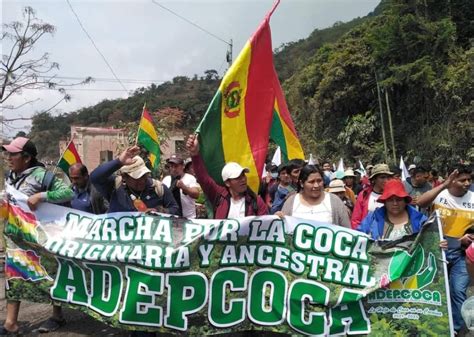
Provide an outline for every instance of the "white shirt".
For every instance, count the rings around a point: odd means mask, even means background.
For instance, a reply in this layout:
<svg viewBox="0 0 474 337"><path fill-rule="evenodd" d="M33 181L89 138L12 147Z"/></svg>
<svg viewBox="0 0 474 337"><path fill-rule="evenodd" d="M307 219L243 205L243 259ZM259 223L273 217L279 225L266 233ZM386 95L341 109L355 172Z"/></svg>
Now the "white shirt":
<svg viewBox="0 0 474 337"><path fill-rule="evenodd" d="M292 216L301 218L314 220L330 224L333 222L332 217L332 210L331 206L329 193L322 192L324 193L324 199L320 204L312 206L308 206L302 203L301 198L299 192L295 197L293 205Z"/></svg>
<svg viewBox="0 0 474 337"><path fill-rule="evenodd" d="M376 200L382 195L373 191L372 191L369 198L368 207L368 211L371 212L375 211L376 209L384 206L384 204L376 201Z"/></svg>
<svg viewBox="0 0 474 337"><path fill-rule="evenodd" d="M231 197L230 200L230 206L228 214L228 218L240 218L245 217L245 198L243 197L236 201Z"/></svg>
<svg viewBox="0 0 474 337"><path fill-rule="evenodd" d="M183 217L190 218L196 218L196 214L195 199L183 193L183 190L180 190L181 202L182 209L183 213ZM184 184L186 186L190 188L200 187L195 177L187 173L185 173L181 180ZM170 174L164 178L162 182L169 188L171 185L171 178Z"/></svg>

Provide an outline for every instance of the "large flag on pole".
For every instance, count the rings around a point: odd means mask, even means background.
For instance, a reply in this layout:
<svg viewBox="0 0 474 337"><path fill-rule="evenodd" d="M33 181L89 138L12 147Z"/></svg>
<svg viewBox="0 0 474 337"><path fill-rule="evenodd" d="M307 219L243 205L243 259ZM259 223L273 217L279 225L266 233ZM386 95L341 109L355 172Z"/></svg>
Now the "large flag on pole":
<svg viewBox="0 0 474 337"><path fill-rule="evenodd" d="M58 162L57 167L61 168L66 174L67 175L69 175L69 168L73 165L77 163L82 163L81 159L78 153L74 143L72 139L71 140L67 146Z"/></svg>
<svg viewBox="0 0 474 337"><path fill-rule="evenodd" d="M269 20L279 1L277 1L256 31L246 44L241 52L222 80L219 88L196 131L199 135L200 153L211 176L218 182L222 183L221 172L222 167L228 162L237 162L241 165L249 168L248 179L248 185L256 192L260 181L260 174L263 170L267 152L271 127L275 112L281 119L281 130L280 135L274 132L272 137L283 149L287 135L289 144L284 147L293 150L295 141L290 139L289 115L286 108L273 64L273 58Z"/></svg>
<svg viewBox="0 0 474 337"><path fill-rule="evenodd" d="M159 140L155 128L153 124L153 120L150 114L146 109L146 104L143 108L143 110L137 134L137 139L136 143L142 145L149 153L149 157L153 170L156 170L159 165L160 159L160 151Z"/></svg>

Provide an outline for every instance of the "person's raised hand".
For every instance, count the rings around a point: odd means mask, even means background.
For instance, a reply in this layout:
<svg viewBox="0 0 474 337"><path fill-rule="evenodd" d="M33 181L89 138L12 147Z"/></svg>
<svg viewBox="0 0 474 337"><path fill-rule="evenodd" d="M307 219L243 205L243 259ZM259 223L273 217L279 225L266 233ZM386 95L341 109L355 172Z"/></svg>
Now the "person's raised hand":
<svg viewBox="0 0 474 337"><path fill-rule="evenodd" d="M453 171L443 183L444 187L449 188L450 186L454 181L457 177L459 173L459 172L457 169Z"/></svg>
<svg viewBox="0 0 474 337"><path fill-rule="evenodd" d="M134 163L135 161L133 158L140 153L140 147L136 145L135 145L125 149L119 156L118 158L120 162L124 165L130 165Z"/></svg>
<svg viewBox="0 0 474 337"><path fill-rule="evenodd" d="M199 146L198 135L196 134L190 134L186 142L186 147L189 152L191 156L195 156L199 154Z"/></svg>

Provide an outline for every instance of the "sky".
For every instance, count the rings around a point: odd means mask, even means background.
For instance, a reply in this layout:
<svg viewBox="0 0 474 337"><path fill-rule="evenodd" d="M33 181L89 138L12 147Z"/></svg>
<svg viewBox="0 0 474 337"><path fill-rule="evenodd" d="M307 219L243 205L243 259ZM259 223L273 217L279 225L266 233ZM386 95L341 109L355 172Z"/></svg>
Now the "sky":
<svg viewBox="0 0 474 337"><path fill-rule="evenodd" d="M105 99L126 98L136 89L154 83L158 85L177 76L203 76L205 70L216 69L221 77L227 68L226 57L229 43L232 39L234 59L272 6L274 0L74 0L34 0L30 1L2 0L0 11L3 24L22 20L22 7L33 6L39 19L55 26L57 30L53 36L45 36L39 40L30 56L37 57L47 52L51 61L59 63L60 69L54 73L63 79L64 83L76 82L89 76L97 80L89 84L73 87L67 91L71 96L70 102L63 102L50 111L54 115L71 112L84 107L92 106ZM329 27L339 21L345 22L357 17L362 17L373 11L380 0L281 0L270 21L274 49L284 44L308 37L313 30ZM35 113L48 109L61 99L62 95L52 90L23 90L21 94L13 96L5 104L16 106L35 99L34 103L15 110L2 109L4 119L30 117ZM3 127L3 136L12 137L19 131L29 132L31 121L15 121ZM2 41L2 55L9 52L11 44ZM87 34L92 38L100 53L96 49ZM196 25L207 31L200 30ZM81 23L87 33L81 27Z"/></svg>

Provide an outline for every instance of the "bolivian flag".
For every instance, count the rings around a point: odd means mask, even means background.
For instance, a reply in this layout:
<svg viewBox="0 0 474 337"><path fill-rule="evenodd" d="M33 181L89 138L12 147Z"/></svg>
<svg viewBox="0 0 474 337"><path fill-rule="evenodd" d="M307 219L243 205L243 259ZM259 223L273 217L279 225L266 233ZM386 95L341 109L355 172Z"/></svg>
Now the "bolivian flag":
<svg viewBox="0 0 474 337"><path fill-rule="evenodd" d="M286 162L291 159L304 159L305 157L302 147L299 140L290 114L276 72L274 72L274 77L275 99L271 128L270 133L270 138L280 147L282 155L282 162Z"/></svg>
<svg viewBox="0 0 474 337"><path fill-rule="evenodd" d="M73 140L71 140L59 161L57 166L61 168L66 174L67 175L69 175L69 167L77 163L81 163L81 159L73 142Z"/></svg>
<svg viewBox="0 0 474 337"><path fill-rule="evenodd" d="M157 133L153 125L153 121L151 116L144 106L142 115L137 135L137 143L142 145L149 153L149 158L154 171L158 166L160 161L160 151L159 142L158 138Z"/></svg>
<svg viewBox="0 0 474 337"><path fill-rule="evenodd" d="M248 183L252 190L257 191L267 152L271 126L274 133L273 139L278 139L280 146L294 156L296 134L288 112L273 64L273 60L270 25L269 20L279 1L277 1L257 30L246 44L233 64L224 77L216 94L196 131L199 135L200 153L205 163L209 173L218 183L222 183L221 170L225 163L232 161L249 168ZM286 136L294 136L293 140L284 140ZM277 120L272 123L274 116Z"/></svg>

